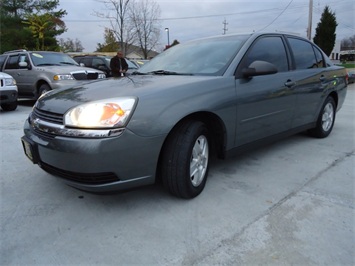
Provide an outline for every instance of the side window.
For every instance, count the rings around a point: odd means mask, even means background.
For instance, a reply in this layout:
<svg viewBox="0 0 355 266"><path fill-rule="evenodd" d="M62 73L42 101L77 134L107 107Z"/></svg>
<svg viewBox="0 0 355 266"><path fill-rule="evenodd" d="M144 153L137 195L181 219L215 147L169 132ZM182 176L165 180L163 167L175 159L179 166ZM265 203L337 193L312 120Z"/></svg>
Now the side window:
<svg viewBox="0 0 355 266"><path fill-rule="evenodd" d="M97 68L101 66L101 67L105 66L105 64L103 60L104 59L98 58L93 58L92 65L94 68Z"/></svg>
<svg viewBox="0 0 355 266"><path fill-rule="evenodd" d="M313 46L314 51L316 56L317 66L320 67L324 67L325 65L325 63L323 59L323 56L319 49Z"/></svg>
<svg viewBox="0 0 355 266"><path fill-rule="evenodd" d="M81 62L82 63L87 67L91 67L92 65L92 59L90 58L83 58Z"/></svg>
<svg viewBox="0 0 355 266"><path fill-rule="evenodd" d="M247 67L253 62L257 60L264 61L274 64L279 72L288 71L288 62L287 55L284 44L281 37L265 37L258 39L247 54L246 58L242 60L246 60L242 67Z"/></svg>
<svg viewBox="0 0 355 266"><path fill-rule="evenodd" d="M306 41L294 38L288 38L288 40L292 49L295 62L295 65L296 69L304 69L317 68L318 66L314 51L312 47L312 44Z"/></svg>
<svg viewBox="0 0 355 266"><path fill-rule="evenodd" d="M18 54L20 55L13 55L9 56L9 57L6 63L5 68L6 69L13 69L28 68L26 67L20 67L19 63L22 62L26 62L28 66L29 62L29 60L27 55L23 54Z"/></svg>
<svg viewBox="0 0 355 266"><path fill-rule="evenodd" d="M17 59L19 59L19 55L10 55L8 59L5 66L5 69L17 69L19 68L18 64L19 60Z"/></svg>

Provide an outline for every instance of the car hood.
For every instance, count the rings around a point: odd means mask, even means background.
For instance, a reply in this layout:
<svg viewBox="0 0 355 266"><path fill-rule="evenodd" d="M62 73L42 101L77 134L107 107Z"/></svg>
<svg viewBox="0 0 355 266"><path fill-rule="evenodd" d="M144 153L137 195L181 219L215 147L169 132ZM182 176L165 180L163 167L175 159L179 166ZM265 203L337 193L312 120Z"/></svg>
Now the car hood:
<svg viewBox="0 0 355 266"><path fill-rule="evenodd" d="M49 71L58 74L63 74L79 72L83 72L94 73L98 72L99 73L103 73L102 71L90 68L80 66L72 65L54 65L52 66L41 66L35 67L37 71Z"/></svg>
<svg viewBox="0 0 355 266"><path fill-rule="evenodd" d="M39 99L36 103L36 107L42 110L50 112L63 114L69 109L80 104L98 100L120 97L138 97L138 99L146 97L152 98L162 94L171 96L176 95L176 91L180 91L179 95L184 94L186 97L193 88L201 88L213 84L213 81L221 80L222 76L161 76L157 75L137 76L135 75L123 78L111 78L103 80L90 82L80 86L52 91Z"/></svg>

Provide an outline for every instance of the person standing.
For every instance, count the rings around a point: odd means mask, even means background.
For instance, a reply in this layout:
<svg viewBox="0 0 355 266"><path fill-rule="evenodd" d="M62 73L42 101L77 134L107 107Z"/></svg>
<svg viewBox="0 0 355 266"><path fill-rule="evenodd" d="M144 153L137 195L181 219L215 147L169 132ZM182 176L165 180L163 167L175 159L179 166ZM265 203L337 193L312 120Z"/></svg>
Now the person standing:
<svg viewBox="0 0 355 266"><path fill-rule="evenodd" d="M110 61L110 66L113 78L114 77L120 77L125 76L128 69L128 65L126 61L123 56L122 52L120 51L118 51L116 56L113 57Z"/></svg>

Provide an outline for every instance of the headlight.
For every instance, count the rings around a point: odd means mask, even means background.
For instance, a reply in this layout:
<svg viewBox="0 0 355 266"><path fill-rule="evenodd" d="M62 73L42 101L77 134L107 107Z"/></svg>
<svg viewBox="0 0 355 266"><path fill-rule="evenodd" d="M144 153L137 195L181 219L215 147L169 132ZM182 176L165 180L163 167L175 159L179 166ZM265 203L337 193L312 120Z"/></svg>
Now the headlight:
<svg viewBox="0 0 355 266"><path fill-rule="evenodd" d="M73 76L70 74L64 74L60 75L56 75L52 78L57 81L60 80L74 80Z"/></svg>
<svg viewBox="0 0 355 266"><path fill-rule="evenodd" d="M115 98L113 99L108 99L96 101L81 105L71 109L64 115L64 122L65 126L79 128L106 128L121 127L125 126L136 103L136 98Z"/></svg>
<svg viewBox="0 0 355 266"><path fill-rule="evenodd" d="M5 85L7 86L11 86L16 85L16 80L12 78L7 78L3 79L5 80Z"/></svg>
<svg viewBox="0 0 355 266"><path fill-rule="evenodd" d="M99 74L98 77L98 79L105 79L106 77L106 75L102 73L103 74Z"/></svg>

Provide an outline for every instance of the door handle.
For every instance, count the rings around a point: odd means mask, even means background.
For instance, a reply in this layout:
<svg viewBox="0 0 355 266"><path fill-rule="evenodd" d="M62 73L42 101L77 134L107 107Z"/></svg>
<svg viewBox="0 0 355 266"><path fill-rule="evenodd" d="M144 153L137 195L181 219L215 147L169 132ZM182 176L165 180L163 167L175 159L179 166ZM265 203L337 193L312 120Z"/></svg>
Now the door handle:
<svg viewBox="0 0 355 266"><path fill-rule="evenodd" d="M323 75L321 75L320 80L322 82L326 81L326 77Z"/></svg>
<svg viewBox="0 0 355 266"><path fill-rule="evenodd" d="M296 83L295 82L291 80L287 80L284 85L288 87L293 87Z"/></svg>

